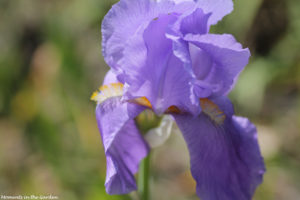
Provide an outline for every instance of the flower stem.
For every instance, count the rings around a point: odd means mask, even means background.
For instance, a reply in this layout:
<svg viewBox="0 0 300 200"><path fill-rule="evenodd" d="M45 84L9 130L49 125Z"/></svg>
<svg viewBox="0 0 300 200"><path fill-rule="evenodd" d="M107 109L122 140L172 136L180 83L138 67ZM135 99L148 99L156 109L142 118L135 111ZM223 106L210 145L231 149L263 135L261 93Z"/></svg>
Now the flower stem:
<svg viewBox="0 0 300 200"><path fill-rule="evenodd" d="M150 167L150 152L147 157L142 161L139 168L138 181L138 192L140 199L141 200L149 200L149 185Z"/></svg>

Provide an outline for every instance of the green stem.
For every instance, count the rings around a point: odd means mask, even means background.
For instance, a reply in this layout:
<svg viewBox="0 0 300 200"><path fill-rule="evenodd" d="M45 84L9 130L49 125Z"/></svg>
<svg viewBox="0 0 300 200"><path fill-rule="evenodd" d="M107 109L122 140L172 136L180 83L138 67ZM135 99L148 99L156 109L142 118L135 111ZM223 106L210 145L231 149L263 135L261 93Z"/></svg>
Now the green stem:
<svg viewBox="0 0 300 200"><path fill-rule="evenodd" d="M138 192L140 199L141 200L149 200L149 185L150 167L150 153L141 163L140 165L138 177Z"/></svg>

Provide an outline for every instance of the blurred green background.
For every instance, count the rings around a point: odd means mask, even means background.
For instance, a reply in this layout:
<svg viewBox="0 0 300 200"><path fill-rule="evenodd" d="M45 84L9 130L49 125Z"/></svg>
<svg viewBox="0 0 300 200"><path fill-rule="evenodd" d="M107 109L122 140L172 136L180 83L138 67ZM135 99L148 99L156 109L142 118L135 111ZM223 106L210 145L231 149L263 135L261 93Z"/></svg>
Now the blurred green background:
<svg viewBox="0 0 300 200"><path fill-rule="evenodd" d="M101 83L108 68L101 55L101 36L100 27L102 18L115 1L100 0L0 0L0 195L45 195L49 194L58 196L62 200L125 200L136 199L135 193L125 196L110 196L105 193L104 185L106 165L103 149L94 114L95 104L89 100L91 94ZM265 158L267 170L264 181L255 194L254 200L300 200L300 58L300 0L235 0L235 10L210 31L217 33L231 33L245 46L250 47L252 55L250 63L243 72L234 90L230 95L238 114L248 116L257 125L262 153ZM151 187L152 200L196 200L195 185L189 171L189 159L186 146L175 124L173 133L167 142L153 151Z"/></svg>

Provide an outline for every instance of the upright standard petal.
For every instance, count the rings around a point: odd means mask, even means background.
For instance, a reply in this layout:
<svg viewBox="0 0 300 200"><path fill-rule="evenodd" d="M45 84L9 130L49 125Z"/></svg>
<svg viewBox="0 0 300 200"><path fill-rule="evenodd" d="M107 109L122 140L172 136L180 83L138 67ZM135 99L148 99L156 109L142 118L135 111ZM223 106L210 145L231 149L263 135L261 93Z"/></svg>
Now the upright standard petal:
<svg viewBox="0 0 300 200"><path fill-rule="evenodd" d="M116 83L120 82L117 77L117 75L111 68L106 74L104 78L103 84L101 85L107 85L112 83Z"/></svg>
<svg viewBox="0 0 300 200"><path fill-rule="evenodd" d="M180 31L183 35L190 34L204 34L208 33L208 20L211 15L211 13L207 14L204 14L203 10L201 8L197 8L193 13L183 18L180 23Z"/></svg>
<svg viewBox="0 0 300 200"><path fill-rule="evenodd" d="M144 108L143 106L121 101L121 97L112 97L97 105L96 112L96 116L104 147L107 160L107 172L105 186L108 194L125 194L137 189L134 175L138 170L139 163L147 154L150 149L140 134L135 124L134 119Z"/></svg>
<svg viewBox="0 0 300 200"><path fill-rule="evenodd" d="M127 60L123 63L123 67L129 72L126 82L130 84L126 95L131 95L131 98L143 97L144 96L150 101L153 109L158 114L162 114L171 106L176 106L181 110L183 110L198 114L200 111L199 103L191 91L191 84L192 78L188 71L184 69L184 63L179 60L173 53L172 46L172 41L166 37L166 31L177 19L177 14L164 14L166 15L161 15L156 19L151 22L144 32L143 39L145 43L144 54L140 60L136 59L134 51L137 49L129 45L125 50Z"/></svg>
<svg viewBox="0 0 300 200"><path fill-rule="evenodd" d="M105 59L109 66L117 70L122 67L117 63L123 58L123 51L125 46L127 42L137 31L141 27L146 27L153 19L157 17L161 14L175 13L183 13L189 10L194 8L195 4L193 1L181 2L175 2L172 0L164 0L160 1L152 0L121 0L113 6L104 18L102 24L102 52Z"/></svg>
<svg viewBox="0 0 300 200"><path fill-rule="evenodd" d="M194 59L192 60L193 68L198 79L210 84L214 88L213 91L214 96L224 95L228 94L234 85L237 78L239 74L247 64L250 56L250 53L248 49L243 49L241 44L237 43L232 35L226 34L221 35L211 34L199 35L195 35L187 34L184 39L192 44L190 47L191 52Z"/></svg>
<svg viewBox="0 0 300 200"><path fill-rule="evenodd" d="M205 13L212 13L212 14L208 21L209 25L211 25L215 24L220 20L226 15L232 12L233 8L233 4L232 0L196 0L197 4L198 4L197 6L202 9Z"/></svg>
<svg viewBox="0 0 300 200"><path fill-rule="evenodd" d="M184 41L183 38L186 34L207 34L209 30L208 20L212 13L204 14L203 9L195 7L195 9L181 15L176 22L168 31L166 36L173 41L173 47L174 55L178 57L181 61L185 63L185 67L188 72L192 74L191 65L190 67L191 62L191 58L190 55L188 42Z"/></svg>
<svg viewBox="0 0 300 200"><path fill-rule="evenodd" d="M174 115L177 124L182 132L190 153L191 171L193 177L197 183L197 193L201 200L251 200L256 188L262 181L262 177L265 170L263 160L261 156L257 140L257 135L255 126L245 118L238 117L230 115L233 111L228 102L220 102L218 99L219 106L207 99L201 101L202 113L196 118L188 114L182 115ZM221 109L225 110L224 113Z"/></svg>

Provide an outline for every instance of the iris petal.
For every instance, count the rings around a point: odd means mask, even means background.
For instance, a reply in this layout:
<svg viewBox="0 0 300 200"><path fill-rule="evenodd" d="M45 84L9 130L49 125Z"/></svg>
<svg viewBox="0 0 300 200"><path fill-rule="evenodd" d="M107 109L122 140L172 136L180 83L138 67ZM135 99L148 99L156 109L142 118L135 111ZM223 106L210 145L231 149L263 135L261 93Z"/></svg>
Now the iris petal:
<svg viewBox="0 0 300 200"><path fill-rule="evenodd" d="M256 188L262 181L262 176L265 170L263 160L261 156L257 140L257 135L255 127L248 119L229 115L228 113L233 113L232 106L228 105L228 101L222 102L218 101L220 105L218 107L225 110L226 117L223 124L216 123L211 117L203 112L196 118L189 114L181 115L174 115L177 124L182 132L189 149L191 164L191 173L197 183L197 194L203 200L250 200L254 193Z"/></svg>
<svg viewBox="0 0 300 200"><path fill-rule="evenodd" d="M107 173L105 185L107 193L112 194L125 194L137 189L134 176L138 169L139 162L148 154L149 148L148 146L140 134L133 120L145 107L139 105L121 101L121 97L112 97L97 106L96 111L96 116L104 147L107 160Z"/></svg>
<svg viewBox="0 0 300 200"><path fill-rule="evenodd" d="M213 85L218 85L217 89L215 89L214 96L227 95L234 85L237 78L239 74L248 63L250 53L248 49L243 49L241 45L236 41L232 35L227 34L219 35L213 34L197 35L193 35L189 34L185 36L185 40L200 48L199 52L194 52L199 55L199 59L204 60L200 55L205 52L205 55L210 57L211 61L209 59L202 63L205 63L205 66L199 65L198 67L202 69L202 68L209 69L209 73L204 77L203 74L198 73L195 69L196 74L200 74L198 78L204 81ZM195 65L193 68L197 68Z"/></svg>
<svg viewBox="0 0 300 200"><path fill-rule="evenodd" d="M111 69L106 73L106 74L104 78L103 84L101 85L107 85L113 83L118 83L119 81L117 78L117 76L115 72Z"/></svg>
<svg viewBox="0 0 300 200"><path fill-rule="evenodd" d="M198 79L203 80L209 73L211 69L213 61L211 57L204 51L192 44L189 44L189 50L191 58L192 64L192 68L194 73L197 78Z"/></svg>
<svg viewBox="0 0 300 200"><path fill-rule="evenodd" d="M161 14L166 14L175 12L178 13L183 13L194 8L195 4L193 1L181 2L176 2L172 0L164 0L160 1L150 0L121 0L113 6L104 18L102 24L102 52L106 62L108 63L108 65L118 71L121 67L118 62L123 58L123 51L128 41L137 31L141 27L146 27L153 19L157 17Z"/></svg>
<svg viewBox="0 0 300 200"><path fill-rule="evenodd" d="M194 34L206 34L208 31L208 20L211 14L212 13L206 14L205 15L203 11L201 8L197 8L193 13L185 17L181 20L180 28L180 32L184 35L189 34L187 33Z"/></svg>
<svg viewBox="0 0 300 200"><path fill-rule="evenodd" d="M215 24L220 20L226 15L232 12L233 8L233 4L232 0L197 0L197 6L203 10L205 14L206 13L212 13L212 14L208 21L208 24L211 25Z"/></svg>
<svg viewBox="0 0 300 200"><path fill-rule="evenodd" d="M201 8L199 8L195 5L194 9L190 10L187 12L179 16L179 17L175 24L167 31L166 36L173 41L173 47L174 55L176 55L181 61L185 63L185 67L188 72L192 73L190 63L191 65L191 56L190 55L188 42L184 41L183 38L186 34L207 34L209 29L208 20L211 15L211 13L209 13L205 14Z"/></svg>
<svg viewBox="0 0 300 200"><path fill-rule="evenodd" d="M184 64L173 54L172 47L172 41L166 37L165 33L171 24L175 22L177 18L177 14L169 14L165 15L161 15L150 23L143 35L143 39L145 43L146 56L142 57L146 60L140 62L136 62L134 51L129 45L125 50L126 58L132 58L133 62L128 59L123 65L127 70L125 71L130 71L126 80L130 84L126 95L131 96L127 98L135 98L145 96L151 103L153 109L157 114L161 114L167 110L171 106L176 106L181 110L183 110L198 114L200 111L199 103L193 94L191 85L192 77L184 68Z"/></svg>

